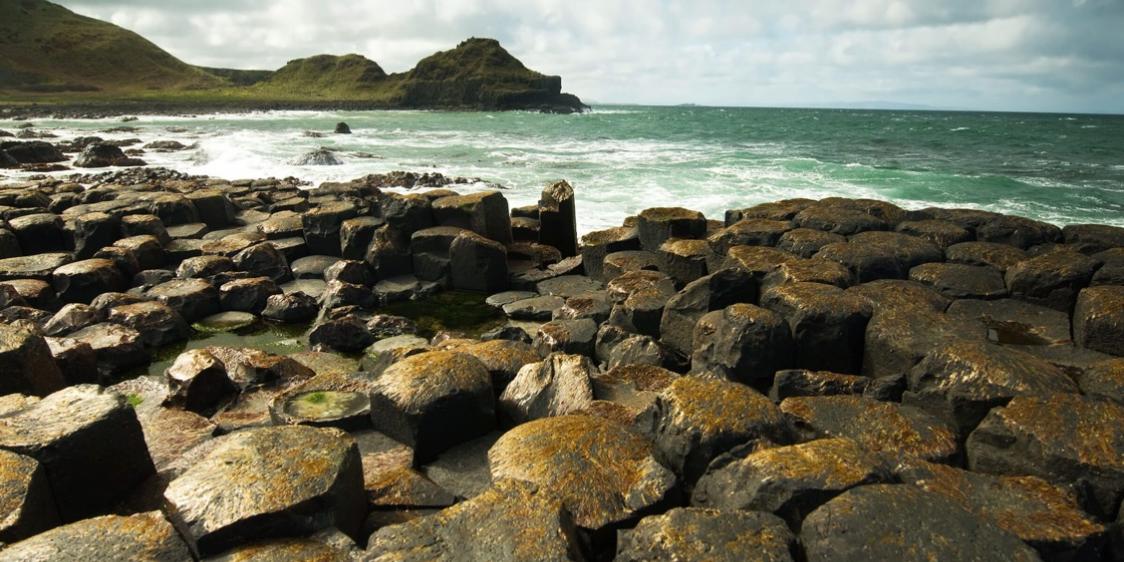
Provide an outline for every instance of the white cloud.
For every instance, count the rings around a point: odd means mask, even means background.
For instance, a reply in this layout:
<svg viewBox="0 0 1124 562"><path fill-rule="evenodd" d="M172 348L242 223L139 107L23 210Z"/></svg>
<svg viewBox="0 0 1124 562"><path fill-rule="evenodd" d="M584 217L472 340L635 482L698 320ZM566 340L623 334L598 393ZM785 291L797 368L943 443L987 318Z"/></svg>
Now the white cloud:
<svg viewBox="0 0 1124 562"><path fill-rule="evenodd" d="M290 59L321 53L359 53L374 59L390 72L406 70L422 57L472 36L494 36L531 68L563 76L566 89L592 100L615 102L774 105L816 104L877 99L951 107L1029 110L1124 111L1124 43L1118 36L1124 25L1124 3L1117 0L850 0L788 0L784 2L741 0L370 0L362 2L299 0L198 0L187 4L149 0L72 0L61 2L74 10L133 29L180 57L197 65L276 69Z"/></svg>

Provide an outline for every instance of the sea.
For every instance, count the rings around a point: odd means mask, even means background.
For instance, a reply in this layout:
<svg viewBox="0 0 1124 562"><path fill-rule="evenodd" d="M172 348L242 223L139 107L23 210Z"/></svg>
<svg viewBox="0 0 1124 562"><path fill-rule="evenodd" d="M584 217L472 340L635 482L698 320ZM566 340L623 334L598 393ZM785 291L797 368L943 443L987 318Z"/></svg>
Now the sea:
<svg viewBox="0 0 1124 562"><path fill-rule="evenodd" d="M546 184L565 179L575 188L581 232L621 225L626 217L653 206L681 206L702 211L710 218L721 219L725 210L784 198L863 197L890 201L909 209L937 206L967 207L1017 214L1058 224L1101 223L1124 226L1124 116L876 110L597 106L582 115L550 115L528 112L373 111L369 112L289 111L183 116L140 116L136 122L120 123L118 119L84 120L35 120L35 127L67 137L97 135L107 139L176 140L192 147L185 151L143 155L148 164L227 179L297 177L312 183L346 180L370 174L404 170L479 178L479 182L458 188L467 191L503 187L513 206L533 204ZM321 147L335 150L342 166L297 166L300 156ZM351 135L331 134L338 121L350 125ZM102 132L121 125L136 127L136 131Z"/></svg>

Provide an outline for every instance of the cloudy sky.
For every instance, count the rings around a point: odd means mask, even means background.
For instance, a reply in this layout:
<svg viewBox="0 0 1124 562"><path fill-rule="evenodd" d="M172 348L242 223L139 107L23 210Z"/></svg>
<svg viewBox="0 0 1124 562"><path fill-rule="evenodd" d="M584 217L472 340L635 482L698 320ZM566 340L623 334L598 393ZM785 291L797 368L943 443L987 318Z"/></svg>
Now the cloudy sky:
<svg viewBox="0 0 1124 562"><path fill-rule="evenodd" d="M879 101L941 108L1124 113L1124 0L372 0L354 1L332 0L61 0L61 4L83 14L105 19L138 32L186 61L199 65L241 68L277 68L290 59L321 53L360 53L379 62L389 72L406 70L422 57L471 36L494 37L532 69L562 76L565 89L594 102L779 106L830 106Z"/></svg>

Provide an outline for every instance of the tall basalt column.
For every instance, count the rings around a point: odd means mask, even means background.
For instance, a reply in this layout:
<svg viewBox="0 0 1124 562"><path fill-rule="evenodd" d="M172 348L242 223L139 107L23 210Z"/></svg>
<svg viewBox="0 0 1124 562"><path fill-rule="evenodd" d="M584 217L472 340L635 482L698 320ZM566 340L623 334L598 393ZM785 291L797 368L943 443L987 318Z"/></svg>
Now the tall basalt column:
<svg viewBox="0 0 1124 562"><path fill-rule="evenodd" d="M577 239L576 212L574 190L567 181L560 181L547 187L542 193L539 204L540 213L539 217L540 225L539 242L558 248L564 258L577 255L578 248Z"/></svg>

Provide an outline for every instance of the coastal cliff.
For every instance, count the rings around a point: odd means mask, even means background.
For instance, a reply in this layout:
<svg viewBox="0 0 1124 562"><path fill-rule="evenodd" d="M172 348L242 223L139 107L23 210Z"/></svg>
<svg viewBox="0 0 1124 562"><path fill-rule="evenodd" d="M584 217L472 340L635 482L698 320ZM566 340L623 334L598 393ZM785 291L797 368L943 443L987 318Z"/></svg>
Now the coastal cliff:
<svg viewBox="0 0 1124 562"><path fill-rule="evenodd" d="M137 34L110 23L82 16L45 0L0 0L0 95L9 104L32 104L109 111L114 107L129 111L164 110L307 108L391 109L530 110L564 113L581 111L586 107L575 95L562 93L561 78L530 70L493 39L470 38L451 50L434 53L408 72L387 74L378 63L358 54L338 55L321 54L291 61L276 71L206 68L189 65Z"/></svg>

